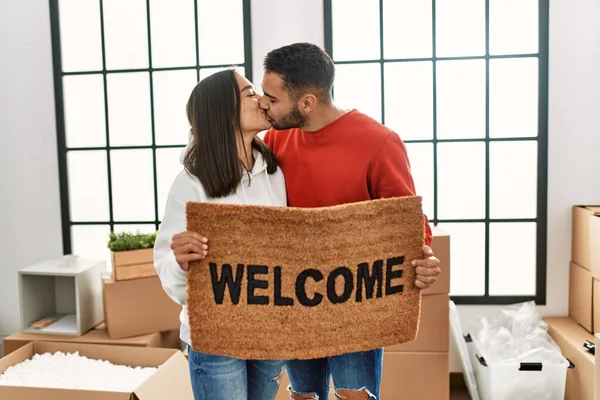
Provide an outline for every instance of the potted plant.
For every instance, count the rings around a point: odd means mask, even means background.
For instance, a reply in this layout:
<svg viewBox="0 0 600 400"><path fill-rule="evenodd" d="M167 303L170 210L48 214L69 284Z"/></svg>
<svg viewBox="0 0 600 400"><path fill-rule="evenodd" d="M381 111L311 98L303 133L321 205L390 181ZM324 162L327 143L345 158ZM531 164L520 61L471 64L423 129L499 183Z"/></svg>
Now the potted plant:
<svg viewBox="0 0 600 400"><path fill-rule="evenodd" d="M146 234L137 232L135 233L128 232L118 233L111 232L109 238L108 247L111 251L113 278L116 281L120 281L157 276L153 261L153 248L157 233L152 233Z"/></svg>

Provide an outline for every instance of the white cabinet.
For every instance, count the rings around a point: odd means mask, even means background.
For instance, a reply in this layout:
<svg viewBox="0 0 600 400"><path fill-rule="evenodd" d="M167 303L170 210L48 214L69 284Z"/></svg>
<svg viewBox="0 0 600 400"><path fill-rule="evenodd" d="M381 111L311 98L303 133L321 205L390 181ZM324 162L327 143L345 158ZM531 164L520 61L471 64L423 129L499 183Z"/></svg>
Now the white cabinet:
<svg viewBox="0 0 600 400"><path fill-rule="evenodd" d="M100 323L103 319L102 290L102 282L101 275L106 269L106 261L79 259L66 261L62 259L56 259L42 262L19 270L18 278L21 312L21 328L24 332L48 334L81 335ZM40 328L33 328L31 324L47 318L52 322Z"/></svg>

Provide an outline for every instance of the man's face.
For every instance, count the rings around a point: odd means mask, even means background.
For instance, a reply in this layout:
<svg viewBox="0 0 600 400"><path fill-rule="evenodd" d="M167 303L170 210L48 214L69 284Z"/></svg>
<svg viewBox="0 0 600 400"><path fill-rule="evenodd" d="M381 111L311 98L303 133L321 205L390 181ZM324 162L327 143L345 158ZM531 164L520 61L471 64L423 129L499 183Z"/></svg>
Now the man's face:
<svg viewBox="0 0 600 400"><path fill-rule="evenodd" d="M278 74L270 72L266 72L263 77L262 88L264 95L260 101L260 106L264 111L268 120L275 129L279 130L295 128L302 128L307 122L307 117L301 114L296 99L291 98L288 92L284 87L282 78Z"/></svg>

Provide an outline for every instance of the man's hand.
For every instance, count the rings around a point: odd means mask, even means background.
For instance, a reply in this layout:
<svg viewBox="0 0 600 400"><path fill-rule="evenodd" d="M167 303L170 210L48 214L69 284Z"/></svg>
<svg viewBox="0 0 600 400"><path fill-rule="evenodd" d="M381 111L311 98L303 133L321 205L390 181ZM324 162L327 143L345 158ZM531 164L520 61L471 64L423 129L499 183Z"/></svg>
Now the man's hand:
<svg viewBox="0 0 600 400"><path fill-rule="evenodd" d="M195 232L186 231L181 233L174 235L172 239L171 247L174 253L177 262L182 270L187 272L189 268L189 262L204 259L208 253L207 239L202 235Z"/></svg>
<svg viewBox="0 0 600 400"><path fill-rule="evenodd" d="M426 289L436 282L439 274L441 273L440 262L434 255L432 249L428 246L424 244L423 249L425 258L421 260L413 260L412 265L416 267L416 272L417 276L415 284L419 289Z"/></svg>

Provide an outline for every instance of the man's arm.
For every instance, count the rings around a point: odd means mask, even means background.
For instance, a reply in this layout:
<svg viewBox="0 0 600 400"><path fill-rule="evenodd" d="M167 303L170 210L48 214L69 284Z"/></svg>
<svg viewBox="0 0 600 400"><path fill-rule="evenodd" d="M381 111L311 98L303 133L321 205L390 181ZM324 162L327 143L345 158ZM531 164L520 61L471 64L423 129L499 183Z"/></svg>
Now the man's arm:
<svg viewBox="0 0 600 400"><path fill-rule="evenodd" d="M376 199L381 198L388 198L406 196L415 196L416 192L409 161L405 145L397 134L392 132L387 137L375 162L371 172L369 186L371 197ZM432 234L427 216L424 215L425 233L424 241L427 246L430 246L432 241Z"/></svg>

